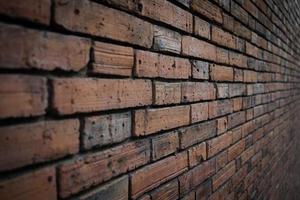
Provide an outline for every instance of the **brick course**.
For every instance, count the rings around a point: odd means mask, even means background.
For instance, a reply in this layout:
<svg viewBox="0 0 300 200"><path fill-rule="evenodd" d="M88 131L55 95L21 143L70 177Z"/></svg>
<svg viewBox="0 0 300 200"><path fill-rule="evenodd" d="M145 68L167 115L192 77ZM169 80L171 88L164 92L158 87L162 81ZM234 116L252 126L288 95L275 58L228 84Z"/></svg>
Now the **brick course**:
<svg viewBox="0 0 300 200"><path fill-rule="evenodd" d="M279 200L284 199L298 199L300 189L299 178L299 154L300 138L298 133L300 116L299 69L299 47L300 5L297 1L261 0L82 0L26 0L0 1L0 174L0 199L9 200L19 199L84 200L100 199L123 200L174 200L230 199L234 200L253 199Z"/></svg>

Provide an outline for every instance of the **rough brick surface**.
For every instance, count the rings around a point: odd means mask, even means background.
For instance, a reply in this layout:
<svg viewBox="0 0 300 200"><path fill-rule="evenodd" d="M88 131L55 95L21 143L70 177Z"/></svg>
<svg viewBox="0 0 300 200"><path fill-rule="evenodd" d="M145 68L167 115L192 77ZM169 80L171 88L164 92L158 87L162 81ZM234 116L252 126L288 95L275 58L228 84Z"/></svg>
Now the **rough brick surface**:
<svg viewBox="0 0 300 200"><path fill-rule="evenodd" d="M299 200L300 136L300 90L299 49L300 5L298 1L276 0L43 0L35 0L2 0L0 7L0 200L28 199L93 200L99 199L116 200L266 200Z"/></svg>

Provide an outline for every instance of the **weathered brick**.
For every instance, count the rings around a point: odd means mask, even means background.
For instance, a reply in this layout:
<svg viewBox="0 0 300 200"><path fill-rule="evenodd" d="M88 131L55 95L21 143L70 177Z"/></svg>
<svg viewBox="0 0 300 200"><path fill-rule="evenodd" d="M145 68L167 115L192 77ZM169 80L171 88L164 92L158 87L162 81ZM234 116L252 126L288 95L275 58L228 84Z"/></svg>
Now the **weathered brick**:
<svg viewBox="0 0 300 200"><path fill-rule="evenodd" d="M246 86L243 84L229 84L229 97L232 97L241 96L246 94Z"/></svg>
<svg viewBox="0 0 300 200"><path fill-rule="evenodd" d="M128 192L129 194L128 188L129 180L128 176L124 176L122 177L117 179L109 182L85 194L78 197L79 200L87 200L100 199L119 200L127 200L128 198Z"/></svg>
<svg viewBox="0 0 300 200"><path fill-rule="evenodd" d="M235 162L233 161L228 164L221 170L215 175L213 176L212 181L213 190L215 191L217 189L231 177L234 175L236 167L235 166Z"/></svg>
<svg viewBox="0 0 300 200"><path fill-rule="evenodd" d="M179 200L195 200L195 193L196 192L192 191L186 195Z"/></svg>
<svg viewBox="0 0 300 200"><path fill-rule="evenodd" d="M215 159L211 159L209 160L204 162L192 169L186 173L179 177L179 179L180 195L185 194L193 189L215 173L216 169L216 164Z"/></svg>
<svg viewBox="0 0 300 200"><path fill-rule="evenodd" d="M5 200L20 199L20 198L26 200L36 199L55 200L57 199L56 186L56 181L55 168L51 167L40 169L35 170L35 171L12 177L14 178L4 179L0 181L0 193L1 199Z"/></svg>
<svg viewBox="0 0 300 200"><path fill-rule="evenodd" d="M212 40L220 45L225 46L229 48L236 49L236 37L228 32L226 32L219 28L215 26L212 26Z"/></svg>
<svg viewBox="0 0 300 200"><path fill-rule="evenodd" d="M179 195L178 182L179 181L175 180L161 186L153 191L151 194L152 199L159 200L169 200L178 199Z"/></svg>
<svg viewBox="0 0 300 200"><path fill-rule="evenodd" d="M244 80L244 75L243 70L239 69L234 69L234 81L239 82L243 82Z"/></svg>
<svg viewBox="0 0 300 200"><path fill-rule="evenodd" d="M136 60L135 75L139 77L158 77L176 79L187 79L191 74L191 66L190 62L186 59L173 57L151 52L150 52L138 50L136 52Z"/></svg>
<svg viewBox="0 0 300 200"><path fill-rule="evenodd" d="M220 118L217 119L217 131L218 135L222 134L222 133L226 132L228 127L227 116Z"/></svg>
<svg viewBox="0 0 300 200"><path fill-rule="evenodd" d="M153 47L156 50L166 52L180 53L181 49L181 35L178 33L162 27L158 26L154 26L154 30Z"/></svg>
<svg viewBox="0 0 300 200"><path fill-rule="evenodd" d="M229 54L228 50L218 47L216 49L216 61L220 63L229 64Z"/></svg>
<svg viewBox="0 0 300 200"><path fill-rule="evenodd" d="M64 198L101 183L121 174L134 169L138 167L147 163L150 159L150 145L148 141L142 140L143 141L131 142L127 143L107 150L95 153L84 155L72 161L67 162L62 164L59 168L59 193L60 197Z"/></svg>
<svg viewBox="0 0 300 200"><path fill-rule="evenodd" d="M28 165L52 160L63 157L67 155L74 154L79 151L79 120L54 120L52 121L45 121L29 124L24 124L2 127L0 129L1 134L0 137L1 145L0 154L1 158L0 171L11 170Z"/></svg>
<svg viewBox="0 0 300 200"><path fill-rule="evenodd" d="M213 64L211 64L210 67L210 76L212 80L217 81L233 81L233 68L231 67L227 67L219 65Z"/></svg>
<svg viewBox="0 0 300 200"><path fill-rule="evenodd" d="M209 78L209 63L207 62L195 60L193 60L192 63L192 75L194 79L199 79L208 80Z"/></svg>
<svg viewBox="0 0 300 200"><path fill-rule="evenodd" d="M230 161L236 158L244 151L245 147L245 140L243 139L241 140L232 146L228 149L228 160Z"/></svg>
<svg viewBox="0 0 300 200"><path fill-rule="evenodd" d="M234 113L228 116L228 125L229 129L241 124L245 122L246 118L245 120L245 111L241 111L241 112Z"/></svg>
<svg viewBox="0 0 300 200"><path fill-rule="evenodd" d="M254 146L251 146L251 147L245 150L241 155L241 163L242 165L246 163L255 153L255 149Z"/></svg>
<svg viewBox="0 0 300 200"><path fill-rule="evenodd" d="M2 74L0 77L1 82L0 85L0 118L17 117L23 117L36 116L45 114L45 110L47 106L47 98L48 98L46 82L46 78L42 77L25 75L16 75Z"/></svg>
<svg viewBox="0 0 300 200"><path fill-rule="evenodd" d="M152 156L153 160L156 160L161 158L165 156L175 152L179 147L179 141L178 132L176 131L172 131L172 132L157 136L151 139L152 145Z"/></svg>
<svg viewBox="0 0 300 200"><path fill-rule="evenodd" d="M131 112L125 112L123 113L112 114L89 117L84 119L84 128L83 133L81 138L82 146L85 150L90 149L94 147L98 147L123 141L131 136Z"/></svg>
<svg viewBox="0 0 300 200"><path fill-rule="evenodd" d="M2 1L0 3L0 13L4 15L6 15L13 18L19 18L24 19L35 22L48 25L50 22L50 13L51 1L49 0L43 0L37 1L33 0L25 1L15 0L13 0L8 2Z"/></svg>
<svg viewBox="0 0 300 200"><path fill-rule="evenodd" d="M216 162L216 171L218 171L224 167L228 162L228 150L224 150L226 151L221 152L217 155L215 156Z"/></svg>
<svg viewBox="0 0 300 200"><path fill-rule="evenodd" d="M258 56L259 52L257 51L259 51L258 47L255 46L248 42L246 42L246 52L247 54L257 58L259 55Z"/></svg>
<svg viewBox="0 0 300 200"><path fill-rule="evenodd" d="M44 31L38 31L31 29L27 29L17 26L2 24L0 24L0 44L3 49L1 50L0 57L1 68L5 68L14 69L18 68L23 69L28 69L35 68L45 70L51 70L60 69L68 71L78 71L86 66L89 60L90 40L79 37L65 35Z"/></svg>
<svg viewBox="0 0 300 200"><path fill-rule="evenodd" d="M216 91L214 86L212 83L204 82L183 82L181 92L182 90L182 102L190 102L202 100L211 100L215 99L216 95Z"/></svg>
<svg viewBox="0 0 300 200"><path fill-rule="evenodd" d="M207 22L200 18L195 16L194 19L194 34L198 35L199 36L203 37L207 39L211 39L211 30L210 32L211 25Z"/></svg>
<svg viewBox="0 0 300 200"><path fill-rule="evenodd" d="M54 11L55 11L54 20L56 23L69 30L93 35L116 40L127 42L138 45L150 48L152 46L153 32L153 26L149 23L138 18L128 14L102 5L94 2L88 1L66 0L55 0Z"/></svg>
<svg viewBox="0 0 300 200"><path fill-rule="evenodd" d="M171 83L155 81L154 84L154 104L159 105L169 104L173 104L180 103L181 101L181 84L179 83Z"/></svg>
<svg viewBox="0 0 300 200"><path fill-rule="evenodd" d="M215 61L216 59L216 46L213 45L209 43L189 36L183 36L182 39L182 51L183 55L187 55L204 59Z"/></svg>
<svg viewBox="0 0 300 200"><path fill-rule="evenodd" d="M209 1L207 0L197 1L199 0L192 0L191 3L191 8L195 11L203 15L209 19L221 24L222 24L223 20L221 10L220 8Z"/></svg>
<svg viewBox="0 0 300 200"><path fill-rule="evenodd" d="M201 200L208 199L209 195L210 196L212 192L212 183L211 179L208 179L202 183L198 188L197 186L196 193L196 200Z"/></svg>
<svg viewBox="0 0 300 200"><path fill-rule="evenodd" d="M209 118L213 118L228 114L232 112L233 110L233 105L231 100L217 100L219 101L215 101L209 102Z"/></svg>
<svg viewBox="0 0 300 200"><path fill-rule="evenodd" d="M131 197L135 199L137 197L144 193L173 178L177 176L186 170L188 165L188 160L186 152L185 152L172 156L152 164L142 168L138 170L131 174L130 189L131 187Z"/></svg>
<svg viewBox="0 0 300 200"><path fill-rule="evenodd" d="M248 24L248 13L240 6L236 3L232 1L231 2L231 11L232 15L236 17L237 19L241 20L244 24Z"/></svg>
<svg viewBox="0 0 300 200"><path fill-rule="evenodd" d="M215 136L217 131L217 126L216 121L207 121L209 122L204 122L200 124L194 125L180 130L180 147L183 149L192 145L203 141L207 139Z"/></svg>
<svg viewBox="0 0 300 200"><path fill-rule="evenodd" d="M241 54L229 51L229 61L230 65L232 65L238 67L247 68L247 57Z"/></svg>
<svg viewBox="0 0 300 200"><path fill-rule="evenodd" d="M204 142L192 147L188 150L189 162L189 166L192 167L196 165L205 160L206 160L207 155L206 154L206 143Z"/></svg>
<svg viewBox="0 0 300 200"><path fill-rule="evenodd" d="M233 111L238 111L242 110L243 101L242 97L240 97L232 99L233 103Z"/></svg>
<svg viewBox="0 0 300 200"><path fill-rule="evenodd" d="M134 123L133 134L136 136L140 136L147 135L163 130L165 130L181 126L186 125L190 123L190 106L177 106L175 107L152 109L138 110L134 112Z"/></svg>
<svg viewBox="0 0 300 200"><path fill-rule="evenodd" d="M114 79L103 79L81 78L56 78L52 80L53 90L53 98L52 107L60 114L70 114L80 112L88 112L112 109L147 105L152 103L152 89L151 82L147 80Z"/></svg>
<svg viewBox="0 0 300 200"><path fill-rule="evenodd" d="M191 104L191 121L192 123L197 122L203 121L208 119L209 109L208 111L209 106L208 108L208 103L206 102L201 103Z"/></svg>
<svg viewBox="0 0 300 200"><path fill-rule="evenodd" d="M226 148L230 146L232 142L232 135L230 131L208 141L207 142L208 146L207 147L207 154L208 158L209 158L215 155Z"/></svg>
<svg viewBox="0 0 300 200"><path fill-rule="evenodd" d="M257 72L248 70L244 70L244 82L257 82Z"/></svg>
<svg viewBox="0 0 300 200"><path fill-rule="evenodd" d="M95 73L106 74L110 75L131 76L134 63L134 52L132 48L100 42L95 42L93 48L93 56L94 60L92 64L92 72Z"/></svg>
<svg viewBox="0 0 300 200"><path fill-rule="evenodd" d="M217 92L217 97L218 99L222 98L226 98L229 97L229 85L224 83L218 83L216 84Z"/></svg>
<svg viewBox="0 0 300 200"><path fill-rule="evenodd" d="M112 4L123 9L131 11L138 14L152 19L153 20L160 21L177 28L183 30L187 32L192 32L192 15L188 12L173 4L165 0L142 0L138 1L132 0L102 0L110 4ZM156 12L159 10L161 12Z"/></svg>

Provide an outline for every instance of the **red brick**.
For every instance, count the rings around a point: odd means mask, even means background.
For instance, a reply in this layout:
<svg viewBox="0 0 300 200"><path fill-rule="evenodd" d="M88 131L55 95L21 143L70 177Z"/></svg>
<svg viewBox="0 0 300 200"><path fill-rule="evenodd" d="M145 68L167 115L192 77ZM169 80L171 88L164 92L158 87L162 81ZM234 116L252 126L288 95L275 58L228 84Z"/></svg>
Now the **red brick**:
<svg viewBox="0 0 300 200"><path fill-rule="evenodd" d="M93 48L93 56L94 60L92 64L92 72L95 73L106 74L110 75L131 76L134 63L134 52L132 48L100 42L95 42Z"/></svg>
<svg viewBox="0 0 300 200"><path fill-rule="evenodd" d="M257 72L248 70L244 70L244 82L257 82Z"/></svg>
<svg viewBox="0 0 300 200"><path fill-rule="evenodd" d="M244 75L243 70L239 69L236 69L235 67L234 72L234 81L239 82L243 82L244 80Z"/></svg>
<svg viewBox="0 0 300 200"><path fill-rule="evenodd" d="M245 140L243 139L233 145L228 149L228 160L231 161L236 158L244 151L245 147Z"/></svg>
<svg viewBox="0 0 300 200"><path fill-rule="evenodd" d="M216 121L207 121L209 122L205 122L195 125L185 128L181 129L180 132L180 147L183 149L192 145L203 141L207 139L215 136L217 131L217 126Z"/></svg>
<svg viewBox="0 0 300 200"><path fill-rule="evenodd" d="M114 177L136 168L147 163L150 159L150 144L145 140L141 141L131 142L100 152L84 155L72 161L67 162L63 164L59 167L59 185L60 197L64 198L96 185L97 185Z"/></svg>
<svg viewBox="0 0 300 200"><path fill-rule="evenodd" d="M211 179L207 179L206 181L202 183L198 188L197 186L196 193L196 200L204 200L209 199L207 198L211 195L212 191L212 184Z"/></svg>
<svg viewBox="0 0 300 200"><path fill-rule="evenodd" d="M193 191L189 193L180 199L181 200L195 200L195 192Z"/></svg>
<svg viewBox="0 0 300 200"><path fill-rule="evenodd" d="M233 52L230 51L229 54L229 61L230 65L232 65L238 67L247 68L247 57L241 54Z"/></svg>
<svg viewBox="0 0 300 200"><path fill-rule="evenodd" d="M215 173L216 169L216 164L215 159L211 159L209 160L204 162L192 169L186 173L179 177L179 181L180 193L181 195L186 193L190 191L200 184Z"/></svg>
<svg viewBox="0 0 300 200"><path fill-rule="evenodd" d="M213 176L212 180L213 190L215 191L217 189L231 177L234 175L236 169L235 165L235 161L232 161L232 162L228 164L221 170L215 175Z"/></svg>
<svg viewBox="0 0 300 200"><path fill-rule="evenodd" d="M178 58L170 56L168 56L156 53L138 50L136 52L136 60L135 75L139 77L154 77L152 78L158 77L174 79L187 79L191 74L191 65L188 59Z"/></svg>
<svg viewBox="0 0 300 200"><path fill-rule="evenodd" d="M38 31L31 29L27 29L17 26L0 24L0 44L2 48L0 55L1 68L6 68L13 69L18 68L27 70L33 68L45 70L50 70L61 69L67 71L78 71L86 66L89 60L90 40L79 37L64 35L50 32Z"/></svg>
<svg viewBox="0 0 300 200"><path fill-rule="evenodd" d="M226 150L222 152L215 156L216 162L216 171L218 171L224 167L228 162L228 150Z"/></svg>
<svg viewBox="0 0 300 200"><path fill-rule="evenodd" d="M88 1L66 0L55 0L54 11L55 11L54 20L56 23L69 30L79 32L111 39L117 40L134 44L146 47L152 47L153 31L153 26L149 23L138 18L128 14L102 5L94 2Z"/></svg>
<svg viewBox="0 0 300 200"><path fill-rule="evenodd" d="M233 97L245 95L246 93L246 85L242 84L229 84L229 97Z"/></svg>
<svg viewBox="0 0 300 200"><path fill-rule="evenodd" d="M138 110L134 112L134 129L133 134L136 136L140 136L147 135L163 130L165 130L185 125L189 124L190 120L190 106L177 106L175 107L152 109Z"/></svg>
<svg viewBox="0 0 300 200"><path fill-rule="evenodd" d="M79 120L60 120L58 121L46 121L29 124L24 124L2 127L0 129L1 134L0 137L1 145L0 154L1 158L0 171L11 170L28 165L56 159L68 155L77 153L79 149Z"/></svg>
<svg viewBox="0 0 300 200"><path fill-rule="evenodd" d="M0 4L0 12L2 15L6 15L13 18L20 18L32 21L43 24L47 24L47 26L50 22L50 13L51 1L49 0L41 0L37 1L35 0L23 1L17 0L13 0L11 1L1 1Z"/></svg>
<svg viewBox="0 0 300 200"><path fill-rule="evenodd" d="M215 101L209 102L209 118L213 118L228 114L232 112L233 110L233 105L231 100L217 100L219 101Z"/></svg>
<svg viewBox="0 0 300 200"><path fill-rule="evenodd" d="M194 79L199 79L208 80L209 78L209 63L207 62L195 60L193 60L192 63L192 75Z"/></svg>
<svg viewBox="0 0 300 200"><path fill-rule="evenodd" d="M206 102L201 103L191 104L191 121L192 123L206 120L208 119L208 103Z"/></svg>
<svg viewBox="0 0 300 200"><path fill-rule="evenodd" d="M233 68L231 67L227 67L219 65L213 64L211 64L210 67L210 76L212 80L217 81L233 81Z"/></svg>
<svg viewBox="0 0 300 200"><path fill-rule="evenodd" d="M242 165L246 163L255 153L255 151L254 146L251 146L251 147L244 151L241 155L241 163Z"/></svg>
<svg viewBox="0 0 300 200"><path fill-rule="evenodd" d="M208 141L207 142L208 146L207 147L208 158L209 158L215 155L226 148L230 146L232 142L232 136L231 132L228 132L221 135Z"/></svg>
<svg viewBox="0 0 300 200"><path fill-rule="evenodd" d="M207 0L202 0L200 1L196 0L192 0L191 3L191 8L195 11L203 15L209 19L221 24L222 24L223 20L221 10L220 8L209 1Z"/></svg>
<svg viewBox="0 0 300 200"><path fill-rule="evenodd" d="M177 156L172 156L142 168L131 174L131 195L134 200L139 196L146 192L171 179L177 176L183 172L187 169L188 161L186 152L175 155Z"/></svg>
<svg viewBox="0 0 300 200"><path fill-rule="evenodd" d="M177 130L172 132L157 136L151 139L152 145L152 156L153 160L156 160L161 158L165 156L175 152L179 147L179 139Z"/></svg>
<svg viewBox="0 0 300 200"><path fill-rule="evenodd" d="M252 56L258 58L259 54L259 52L258 47L255 46L248 42L246 42L246 52L247 54Z"/></svg>
<svg viewBox="0 0 300 200"><path fill-rule="evenodd" d="M117 179L109 182L85 194L78 197L77 199L81 200L98 199L120 200L127 200L128 198L128 187L129 183L128 176L124 176L122 177Z"/></svg>
<svg viewBox="0 0 300 200"><path fill-rule="evenodd" d="M8 75L2 74L0 77L1 82L0 85L0 118L15 117L23 117L36 116L45 114L45 110L47 106L47 99L48 95L47 93L46 78L36 76L20 75Z"/></svg>
<svg viewBox="0 0 300 200"><path fill-rule="evenodd" d="M237 98L232 99L233 101L233 111L238 111L242 110L243 101L242 97Z"/></svg>
<svg viewBox="0 0 300 200"><path fill-rule="evenodd" d="M231 14L235 17L241 21L245 24L248 24L248 19L249 17L247 12L240 6L236 3L235 2L231 2Z"/></svg>
<svg viewBox="0 0 300 200"><path fill-rule="evenodd" d="M204 82L183 82L181 92L182 90L182 102L192 102L202 100L210 100L215 99L216 95L216 91L214 86L212 83Z"/></svg>
<svg viewBox="0 0 300 200"><path fill-rule="evenodd" d="M152 89L151 82L146 80L115 79L104 79L82 78L55 78L52 83L53 85L53 94L54 92L52 107L60 114L70 114L80 112L87 112L130 107L152 104Z"/></svg>
<svg viewBox="0 0 300 200"><path fill-rule="evenodd" d="M112 114L89 117L84 119L84 128L82 136L81 135L82 148L86 149L90 149L94 147L100 147L106 145L120 142L130 137L131 135L131 112L125 112L123 113Z"/></svg>
<svg viewBox="0 0 300 200"><path fill-rule="evenodd" d="M154 26L154 30L153 47L156 50L164 52L169 52L178 53L178 55L181 51L181 35L178 33L162 27L158 26Z"/></svg>
<svg viewBox="0 0 300 200"><path fill-rule="evenodd" d="M220 118L217 119L217 129L218 135L222 134L222 133L226 132L228 127L227 116Z"/></svg>
<svg viewBox="0 0 300 200"><path fill-rule="evenodd" d="M236 37L228 32L226 32L219 28L215 26L213 26L212 29L212 40L220 45L225 46L229 48L236 49Z"/></svg>
<svg viewBox="0 0 300 200"><path fill-rule="evenodd" d="M38 169L32 172L16 176L12 178L6 179L2 179L0 182L0 195L2 200L22 199L23 200L41 199L50 200L57 200L56 185L56 180L55 169L52 167L47 167L49 168Z"/></svg>
<svg viewBox="0 0 300 200"><path fill-rule="evenodd" d="M207 22L200 18L195 16L194 19L194 34L198 35L199 36L203 37L207 39L211 39L211 33L210 29L211 25Z"/></svg>
<svg viewBox="0 0 300 200"><path fill-rule="evenodd" d="M154 84L154 104L158 105L173 104L180 103L181 99L181 84L179 83L171 83L155 81Z"/></svg>
<svg viewBox="0 0 300 200"><path fill-rule="evenodd" d="M182 39L182 54L185 55L196 57L209 60L215 61L216 59L216 46L213 45L209 43L189 36L183 36Z"/></svg>
<svg viewBox="0 0 300 200"><path fill-rule="evenodd" d="M229 64L229 54L228 50L218 47L216 49L216 61L220 63L227 64Z"/></svg>
<svg viewBox="0 0 300 200"><path fill-rule="evenodd" d="M245 122L246 118L245 120L245 111L240 111L242 112L239 112L232 114L228 116L228 125L229 129L241 124Z"/></svg>
<svg viewBox="0 0 300 200"><path fill-rule="evenodd" d="M141 0L137 2L133 0L103 0L109 3L126 10L132 11L138 14L155 20L160 21L177 28L188 32L192 32L192 15L188 12L173 4L165 0ZM160 12L156 11L160 10Z"/></svg>
<svg viewBox="0 0 300 200"><path fill-rule="evenodd" d="M159 200L169 200L178 199L179 195L178 182L179 181L175 180L161 186L153 191L151 194L152 199Z"/></svg>
<svg viewBox="0 0 300 200"><path fill-rule="evenodd" d="M205 160L206 160L207 155L206 154L206 143L204 142L192 147L188 150L189 162L189 166L192 167L200 163Z"/></svg>

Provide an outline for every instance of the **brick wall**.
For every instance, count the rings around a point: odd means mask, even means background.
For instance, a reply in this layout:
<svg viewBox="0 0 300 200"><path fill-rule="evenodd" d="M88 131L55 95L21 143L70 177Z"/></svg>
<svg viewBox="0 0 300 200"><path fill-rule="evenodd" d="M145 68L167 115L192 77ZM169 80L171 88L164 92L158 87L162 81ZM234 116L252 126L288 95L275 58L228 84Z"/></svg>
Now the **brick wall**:
<svg viewBox="0 0 300 200"><path fill-rule="evenodd" d="M0 0L0 200L24 199L137 200L148 200L257 199L282 200L299 199L300 177L299 169L300 143L299 129L300 95L299 85L300 77L300 42L299 38L300 24L299 1L276 0L47 0Z"/></svg>

